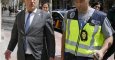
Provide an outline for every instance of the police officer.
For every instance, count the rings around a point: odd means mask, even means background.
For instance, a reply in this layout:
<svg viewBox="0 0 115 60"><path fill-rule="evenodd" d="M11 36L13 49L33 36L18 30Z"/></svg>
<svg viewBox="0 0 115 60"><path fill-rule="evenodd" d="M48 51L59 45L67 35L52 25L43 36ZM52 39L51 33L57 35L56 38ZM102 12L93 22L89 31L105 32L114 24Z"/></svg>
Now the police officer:
<svg viewBox="0 0 115 60"><path fill-rule="evenodd" d="M102 12L96 10L90 7L89 6L89 0L75 0L75 2L77 10L75 9L69 10L66 15L65 17L64 24L65 22L64 26L64 30L62 38L62 47L61 51L62 56L62 60L91 60L95 59L102 60L104 55L107 50L111 45L113 41L113 36L112 38L113 31L107 17L106 18L106 14Z"/></svg>

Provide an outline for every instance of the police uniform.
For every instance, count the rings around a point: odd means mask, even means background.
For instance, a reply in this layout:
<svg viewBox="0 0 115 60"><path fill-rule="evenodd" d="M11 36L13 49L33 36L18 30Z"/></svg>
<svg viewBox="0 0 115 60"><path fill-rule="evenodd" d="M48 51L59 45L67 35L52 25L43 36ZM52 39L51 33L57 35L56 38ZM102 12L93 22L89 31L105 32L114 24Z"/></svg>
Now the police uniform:
<svg viewBox="0 0 115 60"><path fill-rule="evenodd" d="M77 10L75 9L68 11L67 16L64 21L65 21L64 24L65 22L64 26L64 30L66 34L65 41L65 60L88 60L93 59L93 56L94 50L100 50L106 38L110 37L111 35L112 37L113 31L109 22L107 18L105 13L98 11L92 8L88 7L88 9L87 13L83 14L78 14Z"/></svg>

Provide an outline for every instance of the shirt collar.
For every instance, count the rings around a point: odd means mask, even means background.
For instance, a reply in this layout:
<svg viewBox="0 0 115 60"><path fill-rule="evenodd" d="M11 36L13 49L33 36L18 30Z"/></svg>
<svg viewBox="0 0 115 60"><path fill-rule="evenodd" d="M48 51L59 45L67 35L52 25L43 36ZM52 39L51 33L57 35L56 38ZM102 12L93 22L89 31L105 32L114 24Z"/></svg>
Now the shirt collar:
<svg viewBox="0 0 115 60"><path fill-rule="evenodd" d="M32 13L36 13L37 12L37 8L33 10ZM26 13L28 13L28 11L26 9Z"/></svg>
<svg viewBox="0 0 115 60"><path fill-rule="evenodd" d="M79 20L88 20L89 18L90 17L91 17L93 13L93 12L96 10L90 7L88 7L88 9L86 13L84 14L79 14L78 17Z"/></svg>
<svg viewBox="0 0 115 60"><path fill-rule="evenodd" d="M89 6L88 7L87 12L86 13L82 13L78 15L82 15L82 16L90 13L94 11L96 9L94 9Z"/></svg>

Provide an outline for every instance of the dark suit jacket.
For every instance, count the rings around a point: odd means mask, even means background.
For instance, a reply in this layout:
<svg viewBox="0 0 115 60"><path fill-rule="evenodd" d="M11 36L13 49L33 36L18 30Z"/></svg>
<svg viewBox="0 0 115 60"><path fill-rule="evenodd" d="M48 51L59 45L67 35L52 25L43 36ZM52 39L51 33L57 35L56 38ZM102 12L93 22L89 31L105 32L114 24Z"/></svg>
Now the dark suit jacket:
<svg viewBox="0 0 115 60"><path fill-rule="evenodd" d="M45 54L41 52L44 52L45 51L43 47L46 44L44 43L43 45L43 43L45 40L47 45L48 55L50 57L54 57L55 55L55 41L53 28L51 16L47 13L43 11L38 9L36 14L35 15L30 27L29 28L28 32L26 34L25 31L24 25L25 21L25 11L21 11L16 17L16 19L12 30L11 39L9 43L8 48L9 50L13 51L17 43L18 43L17 59L20 60L25 60L25 55L24 46L25 36L26 38L27 39L31 49L32 49L33 54L32 54L36 59L37 60L41 60L41 55ZM46 60L48 60L47 58Z"/></svg>

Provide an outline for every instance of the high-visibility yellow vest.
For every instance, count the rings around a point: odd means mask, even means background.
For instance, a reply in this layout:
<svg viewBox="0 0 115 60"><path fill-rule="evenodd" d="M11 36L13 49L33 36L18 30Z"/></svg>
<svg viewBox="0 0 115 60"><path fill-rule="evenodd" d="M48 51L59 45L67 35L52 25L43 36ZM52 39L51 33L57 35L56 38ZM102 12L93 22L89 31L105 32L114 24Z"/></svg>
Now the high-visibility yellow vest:
<svg viewBox="0 0 115 60"><path fill-rule="evenodd" d="M102 46L103 45L105 38L104 40L104 36L101 30L102 26L101 28L101 25L96 24L98 25L91 25L90 23L86 23L86 25L82 28L84 29L80 30L78 20L71 19L67 19L66 22L66 31L65 29L66 35L65 48L65 52L68 52L77 56L92 57L93 57L94 50L99 50ZM81 35L80 35L82 30L85 30L87 33L87 40L85 41L81 40Z"/></svg>

